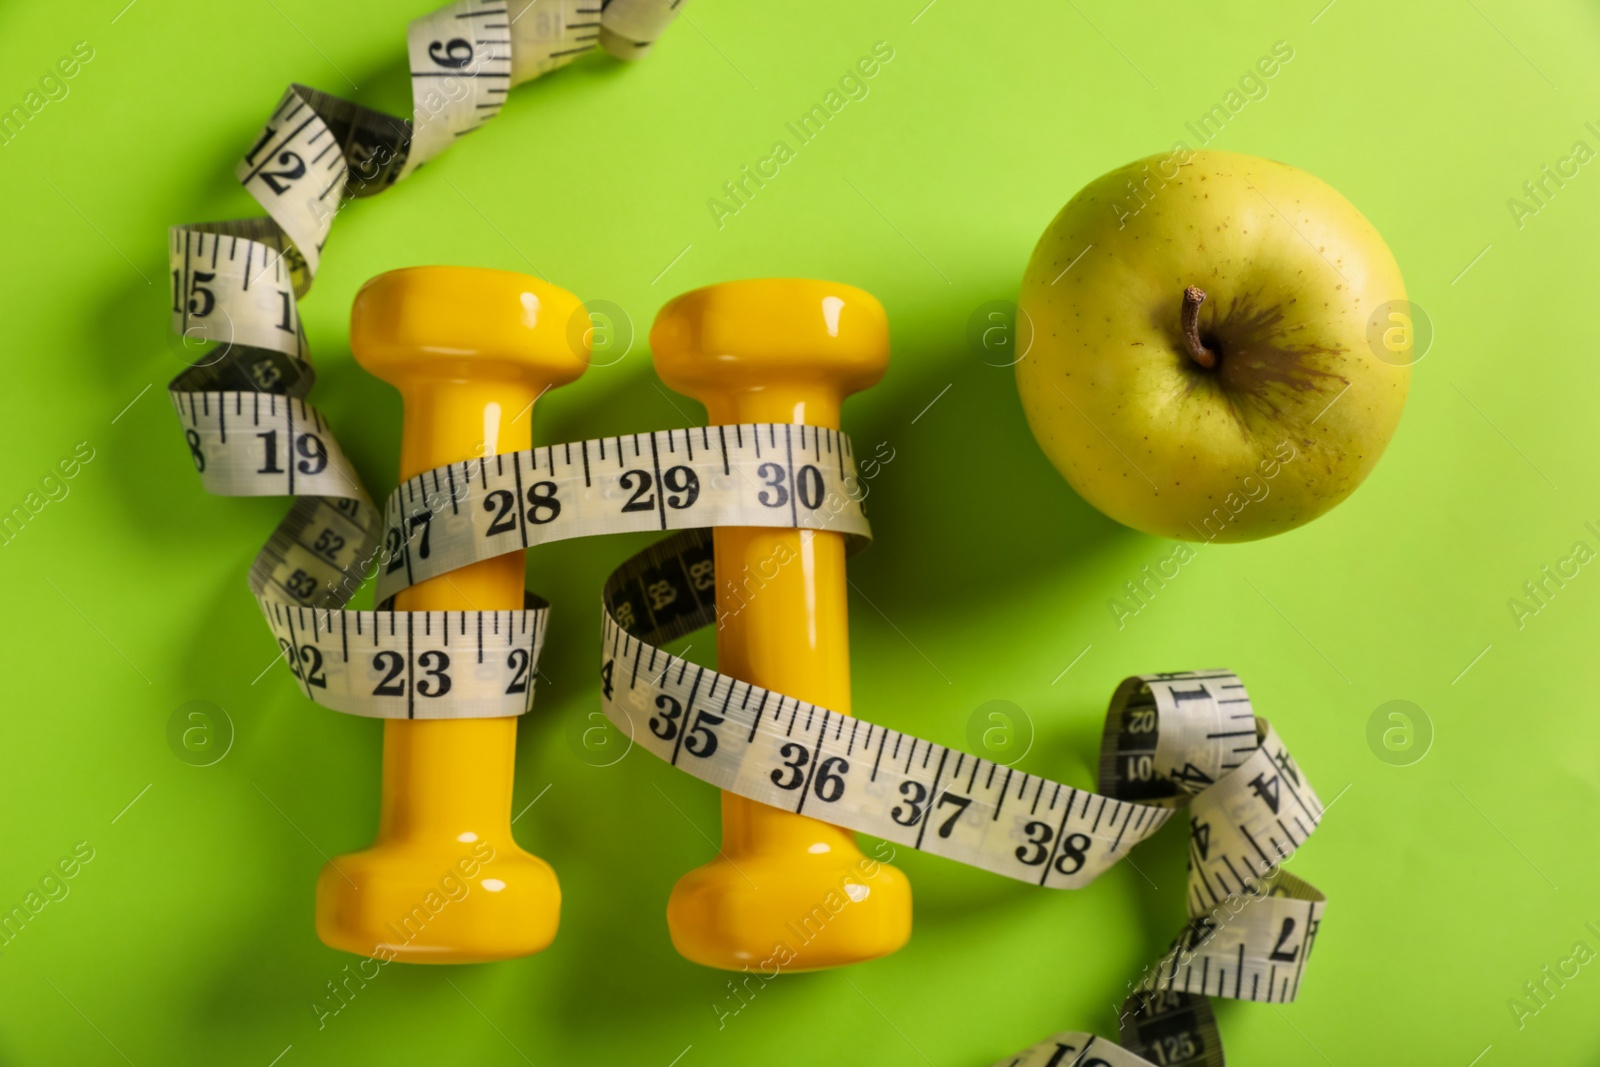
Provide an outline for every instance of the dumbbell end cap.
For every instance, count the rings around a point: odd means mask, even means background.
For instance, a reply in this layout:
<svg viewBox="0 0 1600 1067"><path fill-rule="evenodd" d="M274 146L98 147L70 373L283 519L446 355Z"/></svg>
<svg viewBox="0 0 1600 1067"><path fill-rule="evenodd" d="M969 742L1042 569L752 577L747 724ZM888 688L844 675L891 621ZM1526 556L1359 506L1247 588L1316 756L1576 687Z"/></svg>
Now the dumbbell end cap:
<svg viewBox="0 0 1600 1067"><path fill-rule="evenodd" d="M589 358L587 320L573 330L574 318L583 314L582 304L572 293L534 277L516 272L471 267L427 266L388 271L371 279L358 292L351 311L350 341L355 360L371 373L398 386L412 381L431 379L527 379L545 385L562 385L577 379L587 367Z"/></svg>
<svg viewBox="0 0 1600 1067"><path fill-rule="evenodd" d="M667 384L690 395L738 387L763 388L782 381L818 382L835 386L841 396L869 387L882 377L889 358L888 319L880 302L866 291L843 283L804 279L752 279L715 284L680 295L659 311L649 336L657 371Z"/></svg>
<svg viewBox="0 0 1600 1067"><path fill-rule="evenodd" d="M432 850L404 844L383 845L337 857L321 870L317 886L316 927L319 939L330 947L378 959L417 963L472 963L517 958L541 952L551 944L558 929L561 897L558 880L547 862L505 842L473 879L457 866L468 853L467 848Z"/></svg>
<svg viewBox="0 0 1600 1067"><path fill-rule="evenodd" d="M667 911L670 936L678 953L701 965L732 970L776 965L785 972L814 971L863 962L893 953L908 942L912 925L912 891L907 875L889 864L862 855L851 832L816 820L761 806L751 808L761 827L734 827L725 798L724 849L713 861L684 875L672 889Z"/></svg>

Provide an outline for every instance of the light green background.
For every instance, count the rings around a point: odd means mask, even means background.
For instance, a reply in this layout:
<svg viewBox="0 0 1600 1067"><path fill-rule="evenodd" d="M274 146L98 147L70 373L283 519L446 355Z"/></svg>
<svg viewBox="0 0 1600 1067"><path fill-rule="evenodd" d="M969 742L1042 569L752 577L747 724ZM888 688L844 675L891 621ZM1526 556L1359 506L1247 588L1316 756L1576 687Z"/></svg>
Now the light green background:
<svg viewBox="0 0 1600 1067"><path fill-rule="evenodd" d="M400 405L349 359L344 327L353 292L377 271L436 261L527 270L629 310L641 336L666 298L702 283L761 274L836 277L875 292L890 312L895 354L885 382L846 408L846 427L866 449L887 441L897 454L872 490L877 546L852 562L856 709L871 720L959 746L983 701L1015 701L1039 729L1024 768L1088 785L1106 696L1126 673L1220 665L1236 668L1334 808L1295 866L1332 901L1298 1004L1220 1006L1230 1063L1595 1063L1600 974L1591 963L1519 1030L1506 1003L1600 921L1594 647L1600 580L1589 564L1519 630L1506 602L1600 520L1593 442L1600 175L1590 163L1519 228L1506 201L1581 140L1600 149L1600 13L1576 0L1174 4L696 0L645 62L628 68L598 56L515 92L500 118L396 189L343 213L302 313L322 377L314 396L376 495L393 486ZM82 440L96 458L0 555L5 595L0 905L11 906L81 840L96 856L0 956L0 1061L8 1063L375 1063L986 1064L1060 1028L1110 1031L1123 982L1164 946L1183 918L1183 823L1136 853L1155 889L1125 864L1080 893L1049 893L901 849L918 901L914 939L896 956L846 971L781 978L718 1030L724 976L676 957L662 915L673 880L710 854L715 792L639 753L601 770L569 751L566 728L594 708L599 585L610 567L650 538L589 540L532 552L529 580L556 604L538 707L521 728L517 796L521 842L555 864L566 892L562 931L548 953L511 963L448 969L389 968L319 1031L311 1003L350 960L315 940L311 892L323 855L366 845L375 830L380 727L312 707L277 666L244 580L249 561L285 506L202 494L167 402L165 226L259 213L230 173L290 80L407 113L403 28L431 3L88 1L0 10L0 104L10 105L80 39L95 59L0 153L6 357L0 506L9 509ZM1033 241L1060 205L1094 175L1170 145L1279 39L1295 56L1213 143L1303 166L1346 194L1386 236L1437 334L1389 453L1360 493L1312 526L1261 544L1207 548L1121 629L1106 602L1172 545L1114 526L1074 496L1030 441L1009 371L987 367L967 348L967 318L981 302L1013 296ZM658 389L642 339L624 360L546 398L534 419L539 443L695 423L700 409ZM753 164L879 40L895 58L782 173L719 230L705 203L745 163ZM1437 731L1431 753L1409 768L1383 764L1365 741L1368 715L1391 698L1419 703ZM226 708L238 738L217 766L185 766L164 740L172 709L199 698Z"/></svg>

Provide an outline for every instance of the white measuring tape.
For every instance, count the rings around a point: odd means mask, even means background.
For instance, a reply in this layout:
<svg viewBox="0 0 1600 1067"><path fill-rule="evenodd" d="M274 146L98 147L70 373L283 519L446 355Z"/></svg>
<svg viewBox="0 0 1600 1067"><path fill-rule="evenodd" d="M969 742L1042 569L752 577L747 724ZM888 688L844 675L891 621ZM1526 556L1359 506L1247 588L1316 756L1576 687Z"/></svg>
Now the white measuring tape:
<svg viewBox="0 0 1600 1067"><path fill-rule="evenodd" d="M1281 869L1320 822L1324 806L1269 723L1255 716L1242 682L1227 671L1148 675L1123 681L1108 710L1097 793L1068 786L778 694L671 656L658 646L715 621L715 595L710 583L711 537L705 530L682 533L633 558L612 574L604 589L603 709L614 724L644 749L724 791L1048 888L1082 888L1161 827L1179 805L1190 809L1188 927L1134 985L1121 1017L1122 1040L1151 1059L1103 1050L1090 1057L1086 1035L1057 1035L1008 1064L1223 1064L1206 996L1282 1003L1295 999L1326 903L1320 892Z"/></svg>
<svg viewBox="0 0 1600 1067"><path fill-rule="evenodd" d="M610 437L464 461L425 472L400 485L388 500L382 541L368 563L378 572L377 597L384 607L403 589L487 558L554 541L609 533L732 525L831 530L863 540L869 535L849 440L836 431L791 425L747 424ZM347 574L356 565L345 523L269 543L259 603L305 695L334 710L376 717L449 718L519 715L530 708L547 607L542 600L523 612L356 612L316 606L329 598L313 576ZM203 411L190 419L198 450L221 479L241 469L255 475L273 432L258 433L248 419ZM710 557L692 565L687 580L712 588ZM346 519L337 508L319 501L318 509ZM650 604L669 594L660 586Z"/></svg>
<svg viewBox="0 0 1600 1067"><path fill-rule="evenodd" d="M624 59L639 58L676 15L683 0L462 0L411 23L406 34L415 113L409 122L300 85L290 86L236 167L236 175L270 216L170 228L171 326L192 366L168 384L190 455L208 492L233 496L293 496L297 501L253 563L249 580L301 685L324 704L363 714L426 714L444 706L452 716L504 715L526 709L545 616L542 602L522 612L429 613L419 625L383 612L335 612L351 599L379 554L378 515L321 413L305 402L314 379L297 303L309 289L334 219L345 201L382 192L498 112L509 90L601 46ZM341 652L362 647L368 664L381 661L375 696L359 699L354 677L327 658L336 631ZM299 608L325 609L319 619Z"/></svg>
<svg viewBox="0 0 1600 1067"><path fill-rule="evenodd" d="M1080 888L1187 806L1190 816L1189 923L1168 952L1132 983L1120 1022L1122 1046L1085 1034L1061 1033L1002 1063L1010 1067L1222 1066L1222 1053L1207 997L1286 1002L1295 998L1325 907L1321 893L1281 869L1320 821L1322 804L1269 724L1255 715L1239 679L1223 671L1143 676L1121 684L1108 711L1097 793L1061 784L805 703L691 664L657 646L715 620L710 526L767 526L837 532L861 545L869 536L848 439L831 430L767 423L628 435L464 460L411 478L391 495L382 522L322 416L305 401L314 380L296 303L307 291L340 204L382 191L498 112L508 90L599 45L626 59L643 55L681 7L679 0L463 0L411 24L408 34L415 114L411 123L296 85L287 92L236 171L271 217L171 229L172 325L186 346L219 345L169 385L190 454L209 492L298 498L251 567L250 585L305 695L334 710L379 717L447 718L516 715L530 708L548 607L533 597L521 612L391 612L395 592L473 562L553 540L643 529L684 530L627 562L604 585L602 700L607 717L644 748L718 788L1048 888ZM380 611L340 610L375 571Z"/></svg>
<svg viewBox="0 0 1600 1067"><path fill-rule="evenodd" d="M322 416L305 401L314 379L296 303L309 289L335 216L345 200L381 192L497 113L510 89L601 45L628 60L643 54L681 8L681 0L462 0L411 23L406 34L415 113L409 123L300 85L290 86L236 167L236 175L270 217L171 228L172 327L187 349L205 358L168 385L193 460L209 492L238 496L286 495L298 499L251 567L250 583L306 695L339 710L382 716L493 716L526 711L544 629L545 606L539 601L518 612L391 613L339 611L360 586L370 566L390 563L380 550L376 510Z"/></svg>

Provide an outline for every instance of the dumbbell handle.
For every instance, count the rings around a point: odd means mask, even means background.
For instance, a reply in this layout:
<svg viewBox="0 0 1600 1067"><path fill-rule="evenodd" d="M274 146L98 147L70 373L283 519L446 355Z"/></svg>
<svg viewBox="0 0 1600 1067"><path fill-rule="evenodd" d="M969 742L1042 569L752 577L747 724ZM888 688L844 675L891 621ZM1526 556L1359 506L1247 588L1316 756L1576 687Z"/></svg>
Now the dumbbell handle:
<svg viewBox="0 0 1600 1067"><path fill-rule="evenodd" d="M511 842L510 816L517 723L516 717L452 720L386 720L379 842L423 831L474 832L489 841ZM404 414L401 444L400 481L448 463L527 449L532 445L530 404L549 383L440 381L402 387ZM425 581L396 594L395 608L402 611L458 610L483 611L522 609L525 585L525 553L512 551Z"/></svg>
<svg viewBox="0 0 1600 1067"><path fill-rule="evenodd" d="M820 531L719 526L714 533L719 622L718 659L720 672L846 715L851 713L847 596L843 534ZM711 424L787 422L832 429L840 426L840 400L827 386L778 387L706 399ZM853 835L814 820L724 792L722 806L725 845L744 851L758 842L765 848L786 851L786 843L805 848L834 835L853 844ZM745 584L746 575L761 575L763 584L751 591ZM775 578L765 578L782 559ZM770 886L756 878L764 893Z"/></svg>

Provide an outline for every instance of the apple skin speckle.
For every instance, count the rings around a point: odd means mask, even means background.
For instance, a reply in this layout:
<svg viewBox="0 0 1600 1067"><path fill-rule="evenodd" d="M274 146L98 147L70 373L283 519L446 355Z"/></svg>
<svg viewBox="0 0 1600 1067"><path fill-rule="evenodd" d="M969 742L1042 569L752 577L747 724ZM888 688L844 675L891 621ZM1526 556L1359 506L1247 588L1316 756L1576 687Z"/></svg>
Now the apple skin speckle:
<svg viewBox="0 0 1600 1067"><path fill-rule="evenodd" d="M1379 359L1368 340L1368 325L1383 304L1406 297L1402 276L1384 241L1358 210L1324 182L1288 165L1232 153L1197 151L1138 160L1094 180L1065 206L1042 236L1025 273L1019 305L1042 340L1017 366L1017 380L1029 424L1047 456L1081 495L1114 519L1158 536L1238 542L1288 530L1318 516L1350 495L1373 469L1398 424L1409 386L1409 368ZM1191 284L1206 292L1196 321L1202 344L1219 355L1216 368L1205 369L1189 354L1180 323L1183 289Z"/></svg>

